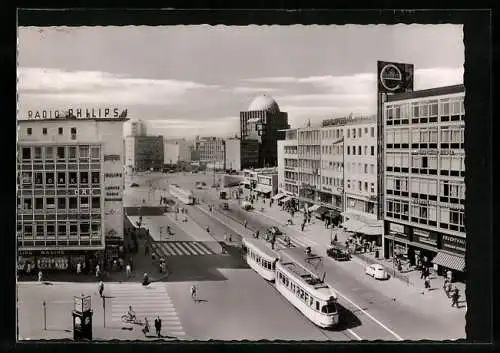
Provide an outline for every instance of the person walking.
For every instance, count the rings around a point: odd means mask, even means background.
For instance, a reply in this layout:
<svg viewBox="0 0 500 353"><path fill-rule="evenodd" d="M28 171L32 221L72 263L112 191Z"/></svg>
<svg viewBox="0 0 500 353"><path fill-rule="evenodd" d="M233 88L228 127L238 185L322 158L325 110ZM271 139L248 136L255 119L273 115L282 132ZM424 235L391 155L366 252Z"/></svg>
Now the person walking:
<svg viewBox="0 0 500 353"><path fill-rule="evenodd" d="M104 285L103 281L101 280L99 283L98 287L98 291L101 298L103 297Z"/></svg>
<svg viewBox="0 0 500 353"><path fill-rule="evenodd" d="M155 326L157 337L161 337L161 330L162 322L159 316L155 319Z"/></svg>
<svg viewBox="0 0 500 353"><path fill-rule="evenodd" d="M76 272L78 276L80 274L82 269L81 267L81 263L79 261L76 266Z"/></svg>
<svg viewBox="0 0 500 353"><path fill-rule="evenodd" d="M126 267L126 274L127 278L130 278L131 274L131 268L130 264L127 264Z"/></svg>
<svg viewBox="0 0 500 353"><path fill-rule="evenodd" d="M147 335L149 332L149 322L147 318L148 317L145 317L144 322L144 326L142 330L143 334L144 332L145 337L147 337ZM156 319L155 321L155 326L156 324Z"/></svg>
<svg viewBox="0 0 500 353"><path fill-rule="evenodd" d="M431 288L429 276L425 276L424 283L425 288L428 290L432 289Z"/></svg>
<svg viewBox="0 0 500 353"><path fill-rule="evenodd" d="M451 297L452 299L451 307L456 306L457 308L459 307L458 302L459 297L460 297L458 288L456 287L454 287Z"/></svg>
<svg viewBox="0 0 500 353"><path fill-rule="evenodd" d="M247 220L244 220L244 226L246 230L247 227Z"/></svg>
<svg viewBox="0 0 500 353"><path fill-rule="evenodd" d="M38 282L41 282L42 280L43 274L41 270L38 272Z"/></svg>
<svg viewBox="0 0 500 353"><path fill-rule="evenodd" d="M197 291L195 285L192 285L191 288L191 295L192 299L195 303L197 302L196 297Z"/></svg>
<svg viewBox="0 0 500 353"><path fill-rule="evenodd" d="M445 279L443 289L444 287L445 294L446 294L448 298L450 298L452 290L452 286L451 281L450 281L447 279Z"/></svg>
<svg viewBox="0 0 500 353"><path fill-rule="evenodd" d="M98 263L95 267L95 274L96 278L99 278L100 274L100 266Z"/></svg>
<svg viewBox="0 0 500 353"><path fill-rule="evenodd" d="M306 225L305 219L304 221L301 225L301 231L304 231L305 223Z"/></svg>

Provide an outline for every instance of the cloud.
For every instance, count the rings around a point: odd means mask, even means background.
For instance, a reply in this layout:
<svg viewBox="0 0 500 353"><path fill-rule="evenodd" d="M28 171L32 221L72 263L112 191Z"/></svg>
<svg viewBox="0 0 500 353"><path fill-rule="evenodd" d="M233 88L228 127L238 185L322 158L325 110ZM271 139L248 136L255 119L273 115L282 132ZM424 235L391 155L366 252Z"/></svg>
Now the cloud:
<svg viewBox="0 0 500 353"><path fill-rule="evenodd" d="M207 85L191 81L160 79L134 78L124 74L115 74L98 71L68 71L57 69L19 67L18 71L19 91L21 99L25 96L42 100L58 102L77 102L83 104L104 104L145 105L163 105L167 103L174 103L180 99L187 93L194 90L212 89L219 87L214 85Z"/></svg>
<svg viewBox="0 0 500 353"><path fill-rule="evenodd" d="M276 88L265 87L267 88L261 87L252 87L241 86L230 89L234 93L240 94L238 93L245 94L250 93L254 94L265 93L280 91Z"/></svg>
<svg viewBox="0 0 500 353"><path fill-rule="evenodd" d="M226 117L217 117L193 120L175 119L151 120L147 121L148 126L148 132L162 134L165 136L192 136L196 135L209 136L231 136L239 132L239 116L228 116Z"/></svg>

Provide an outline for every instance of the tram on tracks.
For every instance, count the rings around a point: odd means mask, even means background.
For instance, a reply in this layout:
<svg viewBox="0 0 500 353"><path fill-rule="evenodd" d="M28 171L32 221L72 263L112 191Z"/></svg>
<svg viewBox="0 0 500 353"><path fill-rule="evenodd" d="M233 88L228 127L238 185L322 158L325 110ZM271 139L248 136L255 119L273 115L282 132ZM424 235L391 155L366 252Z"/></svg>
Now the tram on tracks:
<svg viewBox="0 0 500 353"><path fill-rule="evenodd" d="M176 184L173 184L169 185L169 193L176 198L185 204L190 205L194 204L194 197L192 192L181 188L177 185Z"/></svg>
<svg viewBox="0 0 500 353"><path fill-rule="evenodd" d="M242 241L247 264L262 277L268 281L273 282L275 279L275 274L276 264L279 259L279 254L275 251L266 246L265 241L261 239L249 238L243 238Z"/></svg>
<svg viewBox="0 0 500 353"><path fill-rule="evenodd" d="M274 282L274 286L279 293L291 304L295 307L308 319L316 325L322 328L327 328L336 326L339 321L339 316L337 304L337 295L334 289L317 276L312 273L301 265L292 261L284 261L276 251L272 250L264 240L252 238L243 238L243 248L245 252L246 261L249 266L262 277L270 282Z"/></svg>

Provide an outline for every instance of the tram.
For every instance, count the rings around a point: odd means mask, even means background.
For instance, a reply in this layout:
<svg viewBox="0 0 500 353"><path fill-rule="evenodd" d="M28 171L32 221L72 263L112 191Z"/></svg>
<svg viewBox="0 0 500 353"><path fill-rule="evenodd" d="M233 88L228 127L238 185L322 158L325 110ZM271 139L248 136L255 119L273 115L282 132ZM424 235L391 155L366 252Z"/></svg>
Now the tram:
<svg viewBox="0 0 500 353"><path fill-rule="evenodd" d="M275 279L275 274L276 264L279 259L278 253L266 246L265 241L261 239L249 238L243 238L243 250L244 248L247 264L262 277L268 281L273 282Z"/></svg>
<svg viewBox="0 0 500 353"><path fill-rule="evenodd" d="M194 199L193 194L191 191L185 190L181 188L177 185L176 184L172 184L170 185L169 186L169 193L176 198L185 204L187 204L191 205L194 203Z"/></svg>
<svg viewBox="0 0 500 353"><path fill-rule="evenodd" d="M276 266L276 275L275 285L280 294L299 310L311 321L316 325L323 328L328 328L337 325L339 321L339 315L337 305L337 294L331 287L322 280L315 276L298 264L293 262L278 262Z"/></svg>

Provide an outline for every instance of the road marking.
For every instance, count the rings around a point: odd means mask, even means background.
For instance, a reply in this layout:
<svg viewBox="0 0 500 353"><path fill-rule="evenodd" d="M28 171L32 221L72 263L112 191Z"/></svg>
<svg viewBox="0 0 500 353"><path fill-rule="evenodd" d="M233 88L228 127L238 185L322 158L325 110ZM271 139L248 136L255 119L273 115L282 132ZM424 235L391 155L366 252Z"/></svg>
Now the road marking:
<svg viewBox="0 0 500 353"><path fill-rule="evenodd" d="M167 244L163 243L165 244L161 244L161 248L164 250L163 254L165 254L167 256L173 256L177 254L171 249L167 246Z"/></svg>
<svg viewBox="0 0 500 353"><path fill-rule="evenodd" d="M346 296L340 292L332 286L332 287L336 292L336 293L342 297L347 301L354 306L360 311L362 312L383 328L388 332L398 339L398 340L403 341L403 338L402 338L397 334L382 323L358 305L356 304Z"/></svg>
<svg viewBox="0 0 500 353"><path fill-rule="evenodd" d="M169 243L169 244L165 246L169 246L172 249L178 254L176 255L183 255L183 252L177 248L177 245L173 243Z"/></svg>
<svg viewBox="0 0 500 353"><path fill-rule="evenodd" d="M358 340L360 341L363 339L358 335L353 331L354 330L349 329L346 330Z"/></svg>
<svg viewBox="0 0 500 353"><path fill-rule="evenodd" d="M202 244L196 243L191 243L191 246L195 249L199 251L200 255L204 255L206 254L208 255L213 253L211 252L205 248Z"/></svg>
<svg viewBox="0 0 500 353"><path fill-rule="evenodd" d="M190 251L183 246L183 244L179 243L175 243L175 246L180 249L181 252L185 255L190 255L192 254L191 251Z"/></svg>

